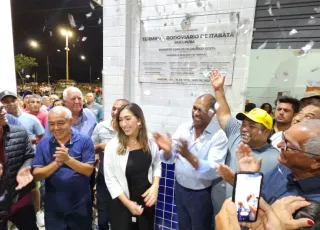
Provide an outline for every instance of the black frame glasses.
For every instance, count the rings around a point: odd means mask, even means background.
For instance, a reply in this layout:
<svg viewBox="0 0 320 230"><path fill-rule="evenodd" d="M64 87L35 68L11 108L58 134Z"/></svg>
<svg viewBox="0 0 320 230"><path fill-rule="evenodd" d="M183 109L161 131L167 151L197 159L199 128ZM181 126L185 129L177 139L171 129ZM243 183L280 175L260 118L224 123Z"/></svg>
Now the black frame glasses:
<svg viewBox="0 0 320 230"><path fill-rule="evenodd" d="M289 141L285 138L285 134L283 131L282 136L282 140L284 143L284 148L283 146L284 152L288 151L286 150L289 149L304 153L309 154L313 156L315 156L319 157L319 155L314 153L307 152L297 148L291 147L289 147L287 142Z"/></svg>

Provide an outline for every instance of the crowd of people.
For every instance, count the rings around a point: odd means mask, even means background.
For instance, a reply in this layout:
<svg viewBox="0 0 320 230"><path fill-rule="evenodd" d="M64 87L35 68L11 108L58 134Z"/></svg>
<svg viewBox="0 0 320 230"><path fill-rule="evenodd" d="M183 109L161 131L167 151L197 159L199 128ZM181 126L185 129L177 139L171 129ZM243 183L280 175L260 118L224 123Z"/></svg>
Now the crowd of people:
<svg viewBox="0 0 320 230"><path fill-rule="evenodd" d="M21 97L7 89L0 93L0 230L6 229L9 220L20 230L35 230L44 225L47 230L87 230L92 229L94 206L97 210L98 230L154 230L155 208L160 187L161 163L175 164L175 198L179 229L184 230L217 230L246 228L255 229L317 229L320 224L320 95L313 95L300 100L286 96L277 99L274 115L265 105L261 108L252 108L233 117L224 93L224 78L216 68L209 74L214 94L204 94L196 99L191 109L192 115L190 122L180 125L171 137L156 132L151 135L147 129L147 122L140 106L125 99L118 98L111 106L111 117L104 119L100 91L89 93L84 96L80 88L70 87L64 89L61 99L56 95L42 96L26 90ZM263 172L264 176L259 208L257 204L257 194L247 198L257 209L257 221L252 223L239 222L237 212L243 205L231 202L235 171ZM44 218L41 211L41 205L44 210Z"/></svg>

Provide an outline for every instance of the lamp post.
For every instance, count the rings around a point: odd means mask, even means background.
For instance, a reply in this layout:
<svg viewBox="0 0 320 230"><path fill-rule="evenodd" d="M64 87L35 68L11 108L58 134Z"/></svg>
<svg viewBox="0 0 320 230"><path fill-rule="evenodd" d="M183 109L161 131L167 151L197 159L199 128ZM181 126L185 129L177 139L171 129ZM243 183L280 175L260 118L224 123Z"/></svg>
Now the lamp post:
<svg viewBox="0 0 320 230"><path fill-rule="evenodd" d="M69 80L69 70L68 55L69 48L68 47L68 38L72 36L72 32L68 30L62 29L61 32L62 35L66 37L66 48L65 46L66 54L66 84L68 84Z"/></svg>
<svg viewBox="0 0 320 230"><path fill-rule="evenodd" d="M91 65L89 65L89 72L90 76L89 74L90 78L90 86L92 82L91 73ZM80 56L81 60L85 61L86 60L86 56L82 55Z"/></svg>

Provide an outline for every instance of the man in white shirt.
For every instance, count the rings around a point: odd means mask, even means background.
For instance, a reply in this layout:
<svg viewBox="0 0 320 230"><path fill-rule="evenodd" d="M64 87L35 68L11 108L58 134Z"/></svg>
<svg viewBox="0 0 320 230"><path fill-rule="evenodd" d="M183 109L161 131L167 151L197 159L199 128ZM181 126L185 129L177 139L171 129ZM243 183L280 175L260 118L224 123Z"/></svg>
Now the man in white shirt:
<svg viewBox="0 0 320 230"><path fill-rule="evenodd" d="M113 122L119 110L123 105L127 105L129 102L124 99L117 99L113 104L111 114L111 119L98 123L94 130L92 135L92 139L94 144L96 158L100 159L99 169L98 174L96 181L97 194L96 194L98 214L98 222L99 230L109 230L109 221L108 202L111 198L110 194L106 186L103 169L104 165L103 166L104 158L104 152L105 147L109 141L117 135L117 133L113 127Z"/></svg>
<svg viewBox="0 0 320 230"><path fill-rule="evenodd" d="M176 158L175 169L175 194L179 229L188 230L210 230L212 226L213 216L213 208L210 195L212 183L216 180L222 180L216 172L219 163L224 164L227 153L227 137L219 125L218 121L213 118L215 114L214 107L216 100L211 94L204 94L197 99L194 104L192 110L192 121L180 126L170 140L166 137L157 133L153 135L157 143L161 150L161 156L163 161L167 163L173 163Z"/></svg>

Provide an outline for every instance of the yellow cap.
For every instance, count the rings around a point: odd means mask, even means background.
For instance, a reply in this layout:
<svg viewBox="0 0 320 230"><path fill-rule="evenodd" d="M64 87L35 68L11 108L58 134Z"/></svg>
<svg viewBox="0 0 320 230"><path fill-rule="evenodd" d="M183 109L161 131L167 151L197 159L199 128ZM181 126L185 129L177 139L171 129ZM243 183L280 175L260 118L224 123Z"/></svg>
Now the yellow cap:
<svg viewBox="0 0 320 230"><path fill-rule="evenodd" d="M271 130L273 126L273 120L271 116L264 110L259 108L255 108L254 110L253 108L250 112L246 113L238 113L235 117L239 120L244 120L246 117L255 122L261 124L267 128L267 129Z"/></svg>

